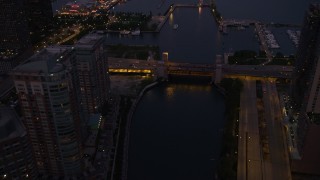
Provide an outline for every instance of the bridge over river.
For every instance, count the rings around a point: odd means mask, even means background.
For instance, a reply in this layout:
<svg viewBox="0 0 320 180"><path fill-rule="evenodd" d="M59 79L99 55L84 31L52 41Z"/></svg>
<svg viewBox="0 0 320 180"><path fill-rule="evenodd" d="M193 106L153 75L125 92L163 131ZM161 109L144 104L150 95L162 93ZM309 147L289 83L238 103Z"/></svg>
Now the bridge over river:
<svg viewBox="0 0 320 180"><path fill-rule="evenodd" d="M151 60L151 61L132 59L113 58L109 58L109 73L133 73L152 74L158 77L172 75L195 76L207 76L215 78L217 74L217 72L221 71L221 77L226 76L244 76L263 77L286 78L290 78L293 70L293 66L264 65L243 65L213 64L203 64L183 63L179 63L167 61L167 62Z"/></svg>

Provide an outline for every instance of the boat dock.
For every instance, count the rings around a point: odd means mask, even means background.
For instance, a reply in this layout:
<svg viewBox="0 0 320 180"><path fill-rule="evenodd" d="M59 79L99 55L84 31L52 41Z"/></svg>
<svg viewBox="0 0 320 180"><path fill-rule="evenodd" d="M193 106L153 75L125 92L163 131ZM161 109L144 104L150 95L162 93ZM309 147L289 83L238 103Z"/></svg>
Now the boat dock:
<svg viewBox="0 0 320 180"><path fill-rule="evenodd" d="M254 26L255 24L255 29L257 34L259 38L260 44L260 50L266 53L267 61L267 62L262 63L263 65L272 61L273 57L272 53L271 52L268 47L266 38L265 37L264 33L264 29L263 25L259 23L255 23Z"/></svg>
<svg viewBox="0 0 320 180"><path fill-rule="evenodd" d="M234 19L226 19L228 20L223 20L219 22L219 31L224 32L222 33L227 34L227 27L230 26L243 27L241 28L247 27L256 23L258 23L258 21L254 20L246 19L242 20Z"/></svg>
<svg viewBox="0 0 320 180"><path fill-rule="evenodd" d="M296 47L298 47L299 43L300 35L300 31L288 30L287 31L287 35L288 33L289 37Z"/></svg>

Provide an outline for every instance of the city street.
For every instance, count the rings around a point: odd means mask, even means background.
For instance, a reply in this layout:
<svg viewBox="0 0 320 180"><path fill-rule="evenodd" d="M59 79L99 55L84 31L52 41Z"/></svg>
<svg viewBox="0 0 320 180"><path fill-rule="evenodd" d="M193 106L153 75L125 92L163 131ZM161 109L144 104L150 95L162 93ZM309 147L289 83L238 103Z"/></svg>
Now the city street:
<svg viewBox="0 0 320 180"><path fill-rule="evenodd" d="M262 177L263 175L261 151L259 140L259 136L258 117L256 101L257 101L256 96L256 84L254 79L245 78L243 81L243 90L241 94L240 104L239 129L238 154L238 164L237 179L240 180L245 179L254 180L263 179Z"/></svg>
<svg viewBox="0 0 320 180"><path fill-rule="evenodd" d="M285 143L285 139L283 136L282 118L283 118L280 107L277 89L276 90L276 85L274 80L267 80L263 83L266 87L266 92L264 93L263 100L264 104L265 116L267 123L269 142L271 160L267 164L271 163L271 166L265 166L269 168L267 171L270 176L268 179L291 179L291 175L289 166L289 162L286 144ZM272 177L270 174L272 171Z"/></svg>

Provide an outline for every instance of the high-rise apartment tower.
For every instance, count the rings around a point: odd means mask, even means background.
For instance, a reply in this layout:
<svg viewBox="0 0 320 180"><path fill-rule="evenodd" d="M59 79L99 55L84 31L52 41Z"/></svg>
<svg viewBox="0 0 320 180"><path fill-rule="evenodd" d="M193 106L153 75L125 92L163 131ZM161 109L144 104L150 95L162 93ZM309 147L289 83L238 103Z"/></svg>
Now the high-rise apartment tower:
<svg viewBox="0 0 320 180"><path fill-rule="evenodd" d="M301 159L300 161L293 161L292 170L299 173L310 174L316 174L320 175L319 168L320 170L320 145L319 141L320 135L320 4L311 4L305 16L298 49L297 54L296 64L293 76L292 97L294 108L297 113L298 120L297 135L297 147L299 151Z"/></svg>
<svg viewBox="0 0 320 180"><path fill-rule="evenodd" d="M77 77L76 70L74 67L75 59L74 53L72 49L68 47L61 47L51 47L44 49L30 58L23 64L15 68L12 75L22 111L23 115L23 122L25 125L30 139L35 157L36 163L40 173L45 175L64 176L75 176L81 174L82 167L81 130L82 123L79 113L81 111L77 96L79 98L77 80L74 78Z"/></svg>
<svg viewBox="0 0 320 180"><path fill-rule="evenodd" d="M109 91L109 86L108 63L106 54L106 50L104 46L104 36L93 33L84 37L77 42L75 46L76 51L77 67L81 93L81 98L85 113L88 115L98 113L99 108L104 104L108 97Z"/></svg>

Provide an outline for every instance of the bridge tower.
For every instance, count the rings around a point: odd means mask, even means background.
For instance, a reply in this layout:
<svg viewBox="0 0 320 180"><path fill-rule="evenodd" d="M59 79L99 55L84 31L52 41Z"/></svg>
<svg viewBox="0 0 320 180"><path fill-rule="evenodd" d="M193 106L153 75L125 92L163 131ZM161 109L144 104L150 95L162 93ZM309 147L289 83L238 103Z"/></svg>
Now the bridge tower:
<svg viewBox="0 0 320 180"><path fill-rule="evenodd" d="M216 55L216 58L214 66L215 73L214 74L212 77L212 82L216 83L214 84L219 84L222 78L222 70L223 60L221 55Z"/></svg>
<svg viewBox="0 0 320 180"><path fill-rule="evenodd" d="M157 75L159 78L163 78L167 80L168 78L168 71L169 63L168 56L168 52L163 52L162 55L162 61L160 61L161 65L157 70Z"/></svg>

